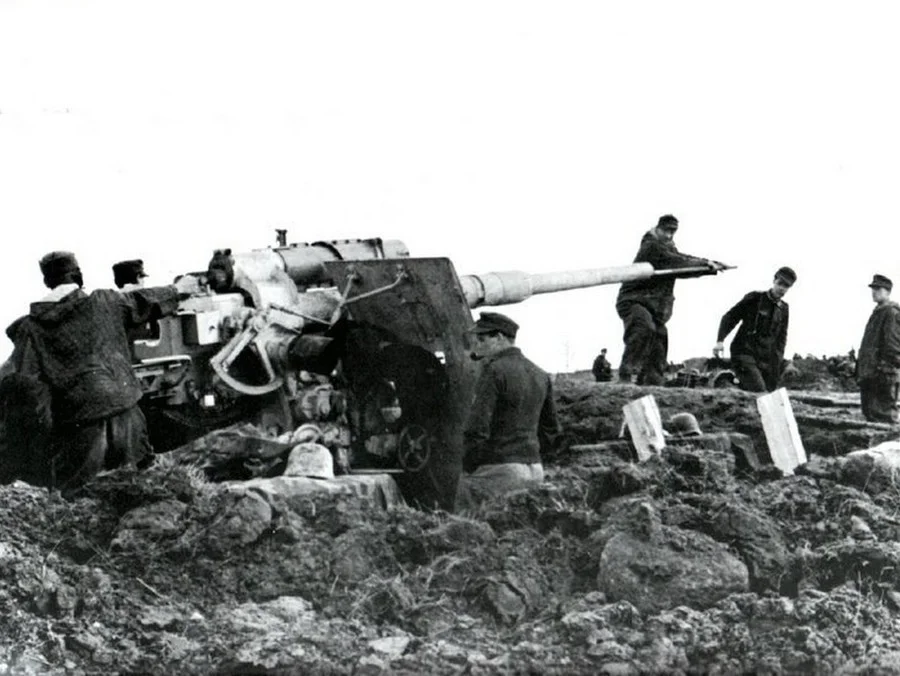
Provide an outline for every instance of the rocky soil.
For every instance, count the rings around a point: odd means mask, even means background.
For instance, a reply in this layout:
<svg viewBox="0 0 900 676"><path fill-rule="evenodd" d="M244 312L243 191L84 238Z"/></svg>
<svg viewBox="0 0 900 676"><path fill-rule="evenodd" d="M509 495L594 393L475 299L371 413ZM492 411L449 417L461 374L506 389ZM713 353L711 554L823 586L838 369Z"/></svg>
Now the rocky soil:
<svg viewBox="0 0 900 676"><path fill-rule="evenodd" d="M0 487L0 674L178 673L183 674L461 674L818 673L869 674L900 673L900 491L895 483L897 444L886 443L879 452L846 455L899 437L892 428L864 423L853 395L813 382L809 392L790 392L810 461L789 478L767 465L755 470L731 453L681 445L638 465L619 449L565 452L548 461L546 485L492 502L467 517L408 509L374 510L346 497L322 496L288 500L234 485L215 484L164 456L143 473L115 472L98 477L86 496L70 502L21 483ZM704 430L746 433L764 457L765 444L753 397L739 391L636 387L593 383L581 373L555 379L569 448L617 438L623 403L652 392L665 418L676 411L694 412Z"/></svg>

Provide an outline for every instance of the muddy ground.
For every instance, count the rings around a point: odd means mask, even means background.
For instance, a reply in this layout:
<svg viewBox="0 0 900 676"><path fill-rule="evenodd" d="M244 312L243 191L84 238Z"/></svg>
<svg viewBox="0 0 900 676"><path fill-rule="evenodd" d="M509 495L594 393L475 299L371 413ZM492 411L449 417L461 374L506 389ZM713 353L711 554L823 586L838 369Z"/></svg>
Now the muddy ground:
<svg viewBox="0 0 900 676"><path fill-rule="evenodd" d="M844 458L845 453L899 437L890 427L864 424L853 396L805 370L811 392L792 391L793 406L811 461L790 478L768 467L745 468L732 453L680 445L639 466L615 451L565 452L548 462L545 486L494 501L469 518L402 508L379 512L348 498L265 499L260 493L207 482L200 473L163 458L144 473L114 472L98 478L86 497L68 502L22 483L0 487L0 673L440 674L833 673L900 673L900 495L892 476ZM556 391L569 445L593 444L618 437L623 403L649 392L655 395L663 415L690 410L706 432L735 431L748 435L763 456L765 444L752 396L733 390L650 388L593 383L583 373L556 377Z"/></svg>

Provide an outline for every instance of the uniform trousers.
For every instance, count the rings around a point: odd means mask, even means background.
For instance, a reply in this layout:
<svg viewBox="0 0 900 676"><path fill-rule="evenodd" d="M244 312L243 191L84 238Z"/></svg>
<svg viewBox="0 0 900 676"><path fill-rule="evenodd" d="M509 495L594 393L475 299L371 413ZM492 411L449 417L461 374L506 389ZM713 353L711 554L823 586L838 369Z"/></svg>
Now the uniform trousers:
<svg viewBox="0 0 900 676"><path fill-rule="evenodd" d="M54 457L52 461L52 483L65 492L77 489L100 471L126 466L136 466L152 454L144 415L138 405L124 411L98 420L61 424L54 432Z"/></svg>
<svg viewBox="0 0 900 676"><path fill-rule="evenodd" d="M900 394L900 378L891 374L879 374L869 378L865 378L859 381L862 408L862 412L866 420L893 423L900 421L900 409L898 409L898 394Z"/></svg>
<svg viewBox="0 0 900 676"><path fill-rule="evenodd" d="M488 499L518 490L536 486L543 482L544 474L542 463L506 463L502 464L487 464L479 466L472 473L464 474L460 477L456 503L457 511L472 509Z"/></svg>
<svg viewBox="0 0 900 676"><path fill-rule="evenodd" d="M617 303L616 309L624 324L624 349L619 374L619 380L636 380L637 384L654 385L662 385L665 381L665 372L667 364L668 336L665 323L657 318L643 305L636 302L629 301Z"/></svg>

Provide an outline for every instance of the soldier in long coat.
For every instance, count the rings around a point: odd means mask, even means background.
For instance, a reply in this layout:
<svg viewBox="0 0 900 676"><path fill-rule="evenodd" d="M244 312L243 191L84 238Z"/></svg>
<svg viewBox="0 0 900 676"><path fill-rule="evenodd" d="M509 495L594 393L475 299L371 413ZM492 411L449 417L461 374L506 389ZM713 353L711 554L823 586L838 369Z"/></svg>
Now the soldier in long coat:
<svg viewBox="0 0 900 676"><path fill-rule="evenodd" d="M898 392L900 388L900 305L891 300L892 280L877 273L869 286L872 290L872 298L876 305L866 325L857 360L857 378L860 388L863 415L867 420L896 423L900 420L900 411L898 407Z"/></svg>
<svg viewBox="0 0 900 676"><path fill-rule="evenodd" d="M29 314L17 320L7 333L15 343L5 380L15 386L1 389L36 407L50 440L48 449L29 449L32 454L43 451L43 458L33 455L22 462L5 463L7 475L18 465L28 471L26 479L39 484L55 485L68 492L77 488L101 470L143 461L151 452L144 416L138 405L143 391L132 369L127 330L176 311L179 299L198 289L197 279L186 275L173 285L136 290L126 294L102 288L88 294L84 291L81 271L73 253L56 251L41 258L40 265L49 294L30 306ZM4 450L8 454L16 451L7 444Z"/></svg>

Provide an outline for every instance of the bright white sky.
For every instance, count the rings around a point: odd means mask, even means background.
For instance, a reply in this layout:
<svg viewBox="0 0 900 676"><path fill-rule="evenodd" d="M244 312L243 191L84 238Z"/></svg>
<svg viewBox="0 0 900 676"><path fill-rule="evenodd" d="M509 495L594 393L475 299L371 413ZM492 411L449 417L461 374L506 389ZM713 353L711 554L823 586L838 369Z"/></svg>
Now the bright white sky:
<svg viewBox="0 0 900 676"><path fill-rule="evenodd" d="M710 354L720 315L750 289L767 287L777 266L793 265L800 279L787 298L792 308L788 352L836 354L857 345L872 304L867 285L875 271L900 281L898 186L900 182L899 6L890 2L446 2L305 2L0 0L0 223L5 234L0 253L0 321L4 326L44 292L36 261L49 249L75 250L89 287L111 286L113 261L140 256L157 284L180 272L204 268L214 247L244 250L271 245L276 227L288 227L290 242L377 236L404 240L414 255L451 257L460 274L512 268L533 272L631 263L642 234L668 211L682 220L676 241L681 250L740 266L720 276L677 282L669 355L676 360ZM613 310L617 285L533 299L504 310L522 324L519 342L526 354L551 371L587 368L600 347L607 346L615 366L621 354L621 323ZM4 336L0 356L11 350Z"/></svg>

